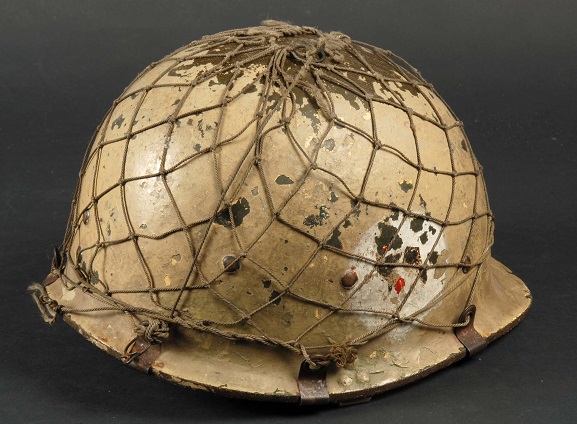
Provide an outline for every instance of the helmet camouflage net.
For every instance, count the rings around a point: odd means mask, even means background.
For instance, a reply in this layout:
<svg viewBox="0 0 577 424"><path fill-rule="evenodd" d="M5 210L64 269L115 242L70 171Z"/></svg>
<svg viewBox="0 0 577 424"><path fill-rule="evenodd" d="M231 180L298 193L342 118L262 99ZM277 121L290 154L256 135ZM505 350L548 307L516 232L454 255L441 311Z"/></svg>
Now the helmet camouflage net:
<svg viewBox="0 0 577 424"><path fill-rule="evenodd" d="M243 344L266 345L294 353L311 366L354 364L360 347L394 329L418 327L425 331L466 327L472 320L469 312L479 282L483 280L493 238L493 222L482 173L459 120L417 70L392 53L351 39L342 34L268 21L261 27L223 32L189 44L145 69L115 102L95 134L85 156L64 242L54 261L51 283L58 278L63 290L49 297L45 286L35 285L48 320L59 314L100 318L126 316L131 338L124 341L123 360L131 363L152 346L167 344L191 331ZM95 338L105 345L110 336Z"/></svg>

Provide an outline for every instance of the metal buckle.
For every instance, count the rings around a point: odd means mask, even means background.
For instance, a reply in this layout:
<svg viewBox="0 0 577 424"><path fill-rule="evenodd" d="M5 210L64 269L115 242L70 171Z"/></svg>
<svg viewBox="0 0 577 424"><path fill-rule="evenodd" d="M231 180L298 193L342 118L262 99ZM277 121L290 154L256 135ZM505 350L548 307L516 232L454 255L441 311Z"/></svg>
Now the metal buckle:
<svg viewBox="0 0 577 424"><path fill-rule="evenodd" d="M315 367L311 367L307 361L303 361L301 365L297 382L300 394L300 405L313 405L328 404L330 399L326 381L326 376L328 365L319 364ZM311 356L311 359L315 360L315 356Z"/></svg>
<svg viewBox="0 0 577 424"><path fill-rule="evenodd" d="M487 342L485 338L478 333L474 326L474 319L476 311L475 305L469 305L463 312L460 318L460 322L465 322L468 316L469 317L469 321L467 325L463 327L459 327L455 328L455 335L465 348L467 352L467 358L474 355L486 348Z"/></svg>

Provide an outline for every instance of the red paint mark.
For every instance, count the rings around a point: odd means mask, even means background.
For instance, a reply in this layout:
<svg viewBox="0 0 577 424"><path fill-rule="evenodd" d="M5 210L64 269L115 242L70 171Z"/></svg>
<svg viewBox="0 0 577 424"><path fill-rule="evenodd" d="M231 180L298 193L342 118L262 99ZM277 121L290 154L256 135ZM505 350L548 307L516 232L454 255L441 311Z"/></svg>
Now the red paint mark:
<svg viewBox="0 0 577 424"><path fill-rule="evenodd" d="M397 294L398 294L401 292L405 285L405 282L403 278L398 278L398 279L396 282L394 287Z"/></svg>
<svg viewBox="0 0 577 424"><path fill-rule="evenodd" d="M387 246L383 246L382 248L382 252L383 254L386 253L387 249Z"/></svg>

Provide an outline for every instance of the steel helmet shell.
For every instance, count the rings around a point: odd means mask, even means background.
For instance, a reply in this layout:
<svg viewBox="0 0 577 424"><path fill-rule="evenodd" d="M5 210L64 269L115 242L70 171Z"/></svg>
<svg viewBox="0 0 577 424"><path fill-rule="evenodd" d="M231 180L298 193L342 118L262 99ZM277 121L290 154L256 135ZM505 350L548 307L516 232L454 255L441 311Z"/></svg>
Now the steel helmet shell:
<svg viewBox="0 0 577 424"><path fill-rule="evenodd" d="M287 401L345 401L364 398L422 377L464 357L472 349L504 334L522 318L531 303L525 284L491 256L493 222L481 169L459 120L417 70L390 52L353 40L342 34L268 21L260 27L228 31L191 43L145 69L116 100L92 139L83 164L64 243L58 251L48 279L30 288L49 322L60 312L68 323L101 348L136 367L186 386L248 398ZM311 378L319 380L321 389L311 394Z"/></svg>

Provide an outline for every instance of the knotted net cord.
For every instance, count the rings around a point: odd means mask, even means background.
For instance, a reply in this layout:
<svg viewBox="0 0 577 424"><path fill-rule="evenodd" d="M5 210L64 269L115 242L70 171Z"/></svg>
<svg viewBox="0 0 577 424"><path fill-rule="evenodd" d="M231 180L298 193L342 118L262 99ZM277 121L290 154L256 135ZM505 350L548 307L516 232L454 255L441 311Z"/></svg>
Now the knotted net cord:
<svg viewBox="0 0 577 424"><path fill-rule="evenodd" d="M65 260L54 269L69 290L78 289L103 305L84 309L62 306L43 296L58 313L85 314L103 311L121 311L135 318L135 332L158 344L169 335L167 323L216 335L227 339L261 343L286 349L302 355L309 364L334 362L341 366L355 360L356 348L402 323L411 323L433 328L465 326L470 321L442 323L429 322L419 317L459 288L466 278L453 282L459 273L453 274L446 288L420 309L406 317L401 311L415 289L420 273L407 286L407 293L393 311L349 307L347 303L381 266L412 268L423 272L438 268L456 268L475 275L465 305L458 305L459 312L470 305L483 263L489 255L492 242L492 213L488 210L478 210L479 187L484 191L480 194L488 205L481 169L465 136L465 143L474 167L472 171L456 171L448 131L462 123L444 125L439 112L422 88L434 91L417 70L393 53L356 41L338 32L324 33L309 27L299 27L276 21L267 21L260 27L228 31L207 37L182 48L144 70L135 81L155 67L172 62L148 85L132 90L128 88L113 104L104 121L95 133L85 156L61 252ZM262 81L262 94L253 117L239 133L221 141L219 124L211 145L182 159L170 167L165 164L170 143L165 142L158 172L128 177L125 172L129 145L135 135L167 125L165 137L169 141L178 121L209 110L219 110L221 122L227 106L246 93L246 88L230 97L231 87L247 65L257 62L267 64L254 81ZM330 235L359 210L363 204L403 213L395 237L409 218L423 219L441 226L433 247L421 263L386 263L384 255L376 260L328 244ZM210 279L205 277L199 265L199 257L221 210L227 210L232 232L240 252L233 260L250 262L284 287L277 296L248 314L211 287L227 270ZM351 208L321 240L291 223L283 214L284 208L305 183L312 171L323 173L340 184L351 199ZM290 290L319 252L324 250L373 265L371 273L354 287L338 306ZM202 155L212 156L215 180L222 195L210 218L186 223L166 177ZM317 164L318 153L331 128L336 124L369 141L373 147L360 192L355 192L340 175ZM290 281L283 283L281 278L253 257L251 250L274 223L281 224L316 243L316 247ZM175 228L158 235L138 233L131 219L126 198L126 183L151 178L160 178L178 220ZM262 157L265 136L276 129L283 129L295 147L309 161L304 174L295 184L297 189L280 204L274 202ZM365 191L378 150L386 150L417 171L413 192L406 208L365 198ZM155 282L138 239L160 240L181 232L185 237L193 259L183 284L177 287L159 287ZM251 320L252 316L285 296L329 311L292 340L284 340L269 334ZM108 283L99 279L94 284L93 263L98 252L120 244L132 244L147 280L147 288L111 289ZM260 177L271 217L258 236L246 246L239 237L231 200L236 198L249 173L256 171ZM308 346L301 343L302 338L331 316L336 313L373 315L389 318L386 322L344 343ZM408 117L416 148L416 162L392 145L377 137L374 102L386 104L404 112ZM295 115L296 89L300 89L313 99L328 123L312 153L305 151L288 125ZM414 212L412 208L423 172L452 177L451 195L445 216L441 218ZM415 116L444 130L450 155L451 171L428 168L422 163L418 137L414 122ZM149 92L158 87L178 87L184 91L172 115L150 125L134 129L138 114ZM239 316L235 321L198 320L180 306L184 292L207 289ZM369 104L372 134L338 117L328 84L349 91ZM98 201L117 187L121 193L123 217L130 233L126 237L107 241L99 221ZM460 225L471 222L461 262L432 264L430 256L447 227ZM257 128L257 135L247 150L238 153L242 156L227 185L222 183L217 148L233 143L253 123ZM231 76L218 103L188 111L183 110L183 106L195 87L223 72L230 72ZM101 157L106 146L124 142L124 153L119 181L97 193ZM456 177L467 175L475 177L475 192L471 215L459 220L448 220L454 204ZM208 49L202 58L213 61L213 66L190 82L161 84L160 80L179 65ZM114 110L122 101L136 95L140 97L131 117L126 135L111 139L105 138ZM386 83L408 84L425 98L438 119L432 119L411 109L397 92L388 88ZM82 223L91 212L98 227L97 242L72 252L72 245ZM485 249L476 259L466 255L472 240L474 221L488 219ZM356 74L379 82L394 100L376 98L348 74ZM114 295L148 293L157 310L130 304ZM391 67L400 77L384 75L365 57L369 52ZM91 201L84 207L79 203L82 181L92 177ZM206 229L196 247L189 230L205 224ZM171 305L159 302L158 294L172 292L177 294ZM255 334L229 329L240 324L249 326ZM84 252L91 252L85 267L80 265ZM96 161L93 176L87 173L90 161ZM69 278L64 268L72 270L77 278ZM252 164L241 174L242 165L248 160ZM281 94L270 106L273 91ZM238 181L236 190L227 197L230 187ZM347 65L350 58L363 67ZM293 36L299 43L284 43ZM394 236L383 250L390 250ZM276 123L273 118L278 112L282 116ZM190 284L196 275L201 282ZM312 355L316 350L325 354Z"/></svg>

